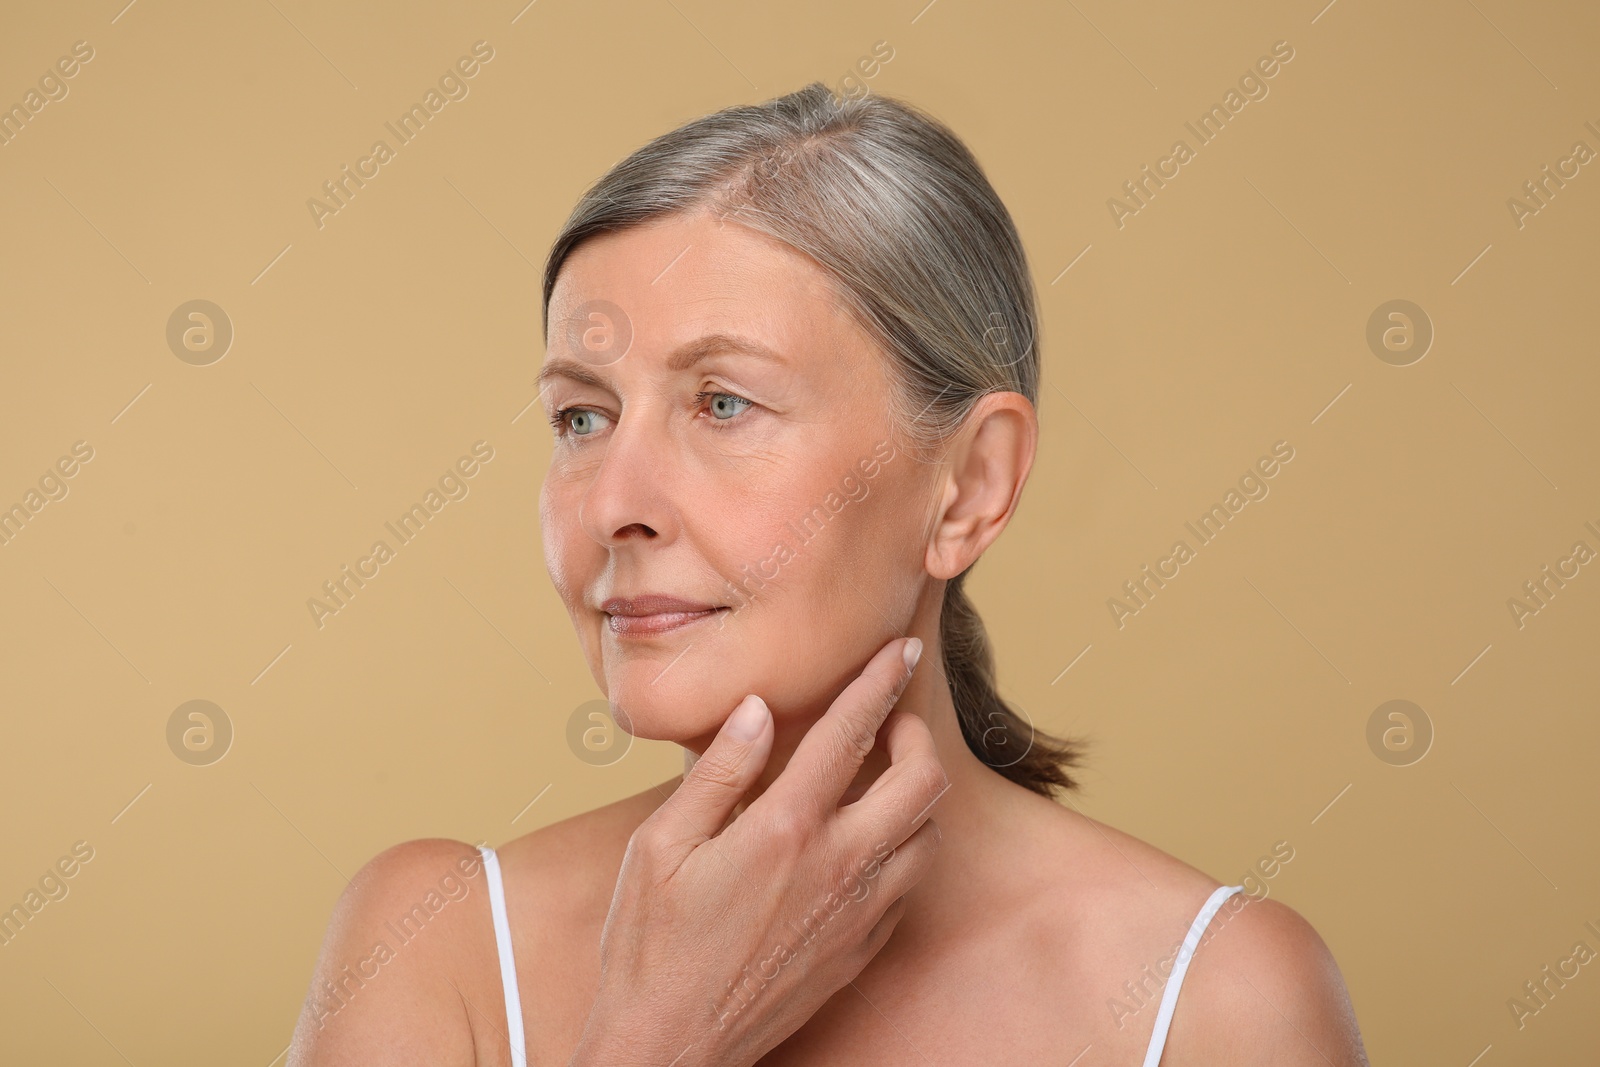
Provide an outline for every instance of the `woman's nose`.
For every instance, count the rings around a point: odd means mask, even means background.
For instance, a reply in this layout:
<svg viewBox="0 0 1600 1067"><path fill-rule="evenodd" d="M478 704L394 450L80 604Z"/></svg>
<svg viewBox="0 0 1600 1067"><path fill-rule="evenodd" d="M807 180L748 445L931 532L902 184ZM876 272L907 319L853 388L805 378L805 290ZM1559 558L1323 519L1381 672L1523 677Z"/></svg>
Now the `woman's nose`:
<svg viewBox="0 0 1600 1067"><path fill-rule="evenodd" d="M677 503L673 498L675 484L669 459L670 444L659 430L652 434L645 412L634 412L631 417L619 418L604 446L604 453L584 493L580 508L580 521L590 537L605 548L614 547L631 539L671 539L677 532Z"/></svg>

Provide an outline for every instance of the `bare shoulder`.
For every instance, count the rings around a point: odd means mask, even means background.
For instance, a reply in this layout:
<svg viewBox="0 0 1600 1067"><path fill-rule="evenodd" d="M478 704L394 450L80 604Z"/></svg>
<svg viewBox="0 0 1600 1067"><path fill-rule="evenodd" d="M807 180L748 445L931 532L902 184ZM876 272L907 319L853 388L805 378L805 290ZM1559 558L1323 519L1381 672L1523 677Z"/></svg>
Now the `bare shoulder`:
<svg viewBox="0 0 1600 1067"><path fill-rule="evenodd" d="M1364 1067L1367 1062L1348 992L1331 952L1311 924L1289 906L1260 894L1267 890L1256 871L1244 871L1245 891L1228 896L1209 920L1184 977L1161 1061L1167 1067L1216 1063ZM1091 989L1110 987L1100 1019L1107 1042L1134 1056L1150 1041L1159 1002L1184 938L1205 904L1224 883L1148 842L1082 814L1070 800L1048 819L1063 858L1050 875L1067 905L1058 912L1073 941L1090 950L1077 978ZM1285 858L1276 850L1266 863ZM1107 980L1107 967L1120 968Z"/></svg>
<svg viewBox="0 0 1600 1067"><path fill-rule="evenodd" d="M425 1062L449 1067L510 1062L505 1046L505 1008L485 871L479 848L460 841L436 838L407 841L382 851L359 870L335 904L286 1066L309 1067ZM562 1014L561 998L574 993L573 1008L581 1004L581 982L541 982L540 976L562 973L556 962L571 962L580 974L591 962L593 942L604 919L631 832L675 789L676 780L536 830L496 847L526 1011L537 1004L544 1019Z"/></svg>
<svg viewBox="0 0 1600 1067"><path fill-rule="evenodd" d="M1067 919L1088 918L1109 937L1124 937L1137 941L1153 938L1156 945L1168 943L1175 928L1180 937L1208 897L1223 884L1217 879L1152 844L1082 813L1074 802L1060 803L1032 795L1025 800L1048 829L1040 838L1058 858L1047 873L1068 903Z"/></svg>
<svg viewBox="0 0 1600 1067"><path fill-rule="evenodd" d="M494 949L480 854L473 846L449 839L418 839L386 848L361 868L340 895L332 913L288 1057L288 1067L341 1067L345 1065L425 1062L464 1066L475 1064L474 1039L466 1002L476 991L483 958Z"/></svg>
<svg viewBox="0 0 1600 1067"><path fill-rule="evenodd" d="M1348 991L1332 953L1312 925L1291 907L1273 899L1249 897L1242 893L1232 896L1217 913L1191 963L1169 1033L1165 1062L1174 1066L1217 1063L1365 1067L1368 1063Z"/></svg>

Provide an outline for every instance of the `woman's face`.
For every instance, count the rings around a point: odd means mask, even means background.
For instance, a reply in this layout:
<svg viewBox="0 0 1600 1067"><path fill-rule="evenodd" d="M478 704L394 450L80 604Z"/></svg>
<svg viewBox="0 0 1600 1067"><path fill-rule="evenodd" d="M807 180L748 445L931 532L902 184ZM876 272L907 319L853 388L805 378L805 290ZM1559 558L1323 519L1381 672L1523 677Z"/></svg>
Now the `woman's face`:
<svg viewBox="0 0 1600 1067"><path fill-rule="evenodd" d="M547 568L573 622L592 673L610 701L619 725L637 737L672 740L701 752L736 703L750 692L764 697L779 723L817 717L883 644L906 631L930 580L923 561L936 467L913 460L891 428L885 359L847 312L818 265L789 247L706 211L589 239L567 258L551 297L546 360L541 372L546 414L564 410L540 499ZM676 598L682 605L650 603L649 597Z"/></svg>

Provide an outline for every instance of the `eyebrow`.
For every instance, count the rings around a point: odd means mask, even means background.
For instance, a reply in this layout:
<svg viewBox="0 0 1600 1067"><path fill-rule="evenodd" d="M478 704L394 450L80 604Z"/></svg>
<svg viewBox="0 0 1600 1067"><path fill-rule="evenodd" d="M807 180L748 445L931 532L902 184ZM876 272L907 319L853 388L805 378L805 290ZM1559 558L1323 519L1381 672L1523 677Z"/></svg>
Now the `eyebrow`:
<svg viewBox="0 0 1600 1067"><path fill-rule="evenodd" d="M666 370L676 373L686 371L714 355L723 354L743 355L780 363L785 362L784 357L766 345L752 339L724 333L713 333L705 335L681 345L666 360ZM607 381L588 364L566 357L559 357L546 363L539 373L535 383L543 389L551 379L560 376L600 388L608 388Z"/></svg>

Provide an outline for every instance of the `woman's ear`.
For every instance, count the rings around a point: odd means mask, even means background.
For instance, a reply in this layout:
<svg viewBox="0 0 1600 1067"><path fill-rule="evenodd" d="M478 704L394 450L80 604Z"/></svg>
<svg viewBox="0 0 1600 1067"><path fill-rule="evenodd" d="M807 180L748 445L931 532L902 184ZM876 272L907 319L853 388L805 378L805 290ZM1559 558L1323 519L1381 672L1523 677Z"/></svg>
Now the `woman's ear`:
<svg viewBox="0 0 1600 1067"><path fill-rule="evenodd" d="M1037 416L1033 404L1022 394L1008 391L985 394L973 407L952 442L942 464L940 498L932 518L925 560L927 570L933 578L952 579L966 570L999 535L1013 514L1033 462L1037 444Z"/></svg>

